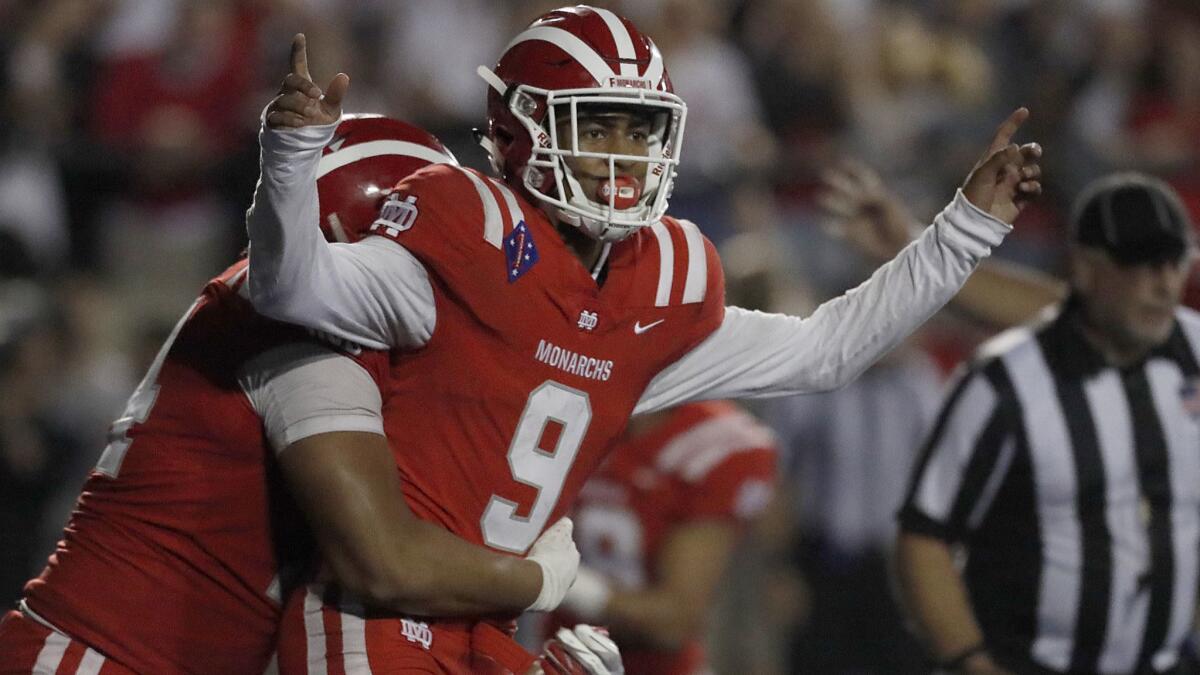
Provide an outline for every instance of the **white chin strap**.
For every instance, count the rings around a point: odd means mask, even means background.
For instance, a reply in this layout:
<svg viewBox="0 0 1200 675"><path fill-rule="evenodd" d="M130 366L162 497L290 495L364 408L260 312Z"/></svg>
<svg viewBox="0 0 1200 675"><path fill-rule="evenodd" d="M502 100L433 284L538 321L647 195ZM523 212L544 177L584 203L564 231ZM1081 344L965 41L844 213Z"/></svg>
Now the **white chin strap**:
<svg viewBox="0 0 1200 675"><path fill-rule="evenodd" d="M495 173L499 175L503 175L503 160L494 141L484 133L479 133L478 142L488 155L490 165ZM476 72L489 86L493 88L503 97L507 92L507 84L487 66L481 65L477 67Z"/></svg>
<svg viewBox="0 0 1200 675"><path fill-rule="evenodd" d="M486 66L480 64L476 71L479 76L492 87L503 97L507 92L507 86L502 79Z"/></svg>

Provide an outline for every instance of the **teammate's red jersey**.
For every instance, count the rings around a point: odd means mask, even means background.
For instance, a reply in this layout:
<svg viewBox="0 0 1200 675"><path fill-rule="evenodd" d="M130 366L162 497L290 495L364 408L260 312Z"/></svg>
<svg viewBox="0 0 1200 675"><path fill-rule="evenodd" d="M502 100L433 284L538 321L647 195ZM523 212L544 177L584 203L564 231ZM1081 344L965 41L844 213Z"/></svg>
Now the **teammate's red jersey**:
<svg viewBox="0 0 1200 675"><path fill-rule="evenodd" d="M726 401L685 404L666 413L667 418L643 433L625 437L596 475L584 487L574 514L576 539L585 565L608 578L619 588L634 590L657 584L660 550L674 528L699 520L725 520L741 525L761 511L772 495L776 469L776 442L770 431L748 414ZM700 672L706 661L698 635L678 651L651 651L622 646L622 655L628 675L685 675ZM558 613L552 619L573 623L571 619Z"/></svg>
<svg viewBox="0 0 1200 675"><path fill-rule="evenodd" d="M247 269L243 260L209 283L162 350L112 431L109 444L86 484L61 542L42 574L25 586L28 608L58 629L111 659L138 673L261 673L271 657L280 614L280 570L304 563L303 554L311 550L295 507L288 502L261 421L237 381L238 368L254 355L281 344L309 339L303 331L261 318L237 292Z"/></svg>
<svg viewBox="0 0 1200 675"><path fill-rule="evenodd" d="M601 284L584 268L544 213L501 184L473 171L442 165L421 170L400 184L391 198L415 213L401 223L383 224L374 231L395 240L424 264L433 288L437 320L431 339L419 350L395 354L384 392L384 424L395 454L408 504L418 516L440 524L466 540L516 554L524 553L546 526L568 513L580 488L608 452L652 378L690 350L720 325L724 313L723 276L715 249L693 225L668 218L612 246ZM429 621L431 642L406 641L434 654L442 669L466 668L465 654L439 655L437 646L470 629ZM285 621L282 652L302 639L303 625ZM403 625L390 631L403 644ZM366 641L377 633L367 624Z"/></svg>

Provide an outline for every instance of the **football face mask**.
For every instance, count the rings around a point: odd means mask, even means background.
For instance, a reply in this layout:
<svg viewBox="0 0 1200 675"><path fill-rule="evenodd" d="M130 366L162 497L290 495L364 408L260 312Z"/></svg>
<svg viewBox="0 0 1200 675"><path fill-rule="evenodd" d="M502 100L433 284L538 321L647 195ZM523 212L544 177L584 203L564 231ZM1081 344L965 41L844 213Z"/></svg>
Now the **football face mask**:
<svg viewBox="0 0 1200 675"><path fill-rule="evenodd" d="M676 173L687 107L672 93L625 88L547 91L521 84L510 96L510 110L529 134L532 142L530 155L524 175L524 186L533 196L554 208L560 221L582 228L592 236L605 240L621 240L638 228L653 224L664 215Z"/></svg>

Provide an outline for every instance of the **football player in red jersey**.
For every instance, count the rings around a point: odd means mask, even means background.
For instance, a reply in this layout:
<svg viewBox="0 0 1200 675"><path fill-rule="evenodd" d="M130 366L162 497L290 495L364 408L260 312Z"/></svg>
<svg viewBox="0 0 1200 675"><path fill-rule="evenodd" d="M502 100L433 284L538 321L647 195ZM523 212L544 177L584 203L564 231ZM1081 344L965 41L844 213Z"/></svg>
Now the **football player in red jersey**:
<svg viewBox="0 0 1200 675"><path fill-rule="evenodd" d="M0 622L0 673L203 674L262 673L273 651L285 590L303 570L312 546L296 505L307 515L331 576L376 604L407 612L456 616L555 605L573 577L577 560L567 520L549 528L525 560L486 551L414 517L406 508L377 410L321 405L362 389L377 393L388 355L328 349L303 330L263 318L245 298L246 260L242 260L211 282L178 324L112 430L110 442L88 480L64 536L44 573L26 586L26 599ZM356 116L339 124L337 140L317 153L323 228L331 239L352 239L372 223L389 184L431 162L454 162L438 141L419 129L385 118Z"/></svg>
<svg viewBox="0 0 1200 675"><path fill-rule="evenodd" d="M554 616L552 625L580 620L608 626L621 650L627 675L688 675L708 671L701 636L721 577L736 546L740 529L766 507L774 489L777 449L773 433L747 413L727 402L690 403L666 411L632 419L624 436L596 474L585 484L572 518L583 562L575 582Z"/></svg>
<svg viewBox="0 0 1200 675"><path fill-rule="evenodd" d="M1022 108L1005 121L959 193L922 236L863 285L804 319L724 307L721 261L695 225L664 215L683 137L687 106L672 91L659 50L631 22L603 9L580 6L544 14L510 43L494 72L482 69L489 86L489 123L484 139L500 178L441 164L402 180L384 207L389 224L356 245L330 248L310 228L319 211L313 186L315 153L332 135L350 80L340 73L323 92L308 75L303 36L297 36L284 92L269 105L260 137L262 178L247 220L251 237L250 296L261 312L373 348L395 348L382 402L388 435L405 441L396 458L411 509L471 541L516 554L525 552L545 526L568 511L585 478L596 469L631 414L651 412L691 400L791 394L837 387L857 375L944 304L1007 231L1025 199L1040 192L1037 146L1016 147L1009 141L1028 113ZM383 650L410 665L436 671L469 668L472 625L437 622L405 630L402 617L368 618L367 643L394 640Z"/></svg>

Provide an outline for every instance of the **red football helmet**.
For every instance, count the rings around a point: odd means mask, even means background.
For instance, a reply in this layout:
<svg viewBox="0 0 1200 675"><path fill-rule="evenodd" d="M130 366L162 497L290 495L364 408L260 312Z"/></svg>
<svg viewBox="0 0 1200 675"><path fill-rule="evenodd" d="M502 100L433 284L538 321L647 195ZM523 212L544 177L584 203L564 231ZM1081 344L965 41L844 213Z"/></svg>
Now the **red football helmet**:
<svg viewBox="0 0 1200 675"><path fill-rule="evenodd" d="M608 10L583 5L559 9L541 16L508 44L494 72L482 66L478 72L489 84L487 135L481 141L507 183L553 208L558 218L604 240L619 240L640 227L652 224L664 215L676 171L686 116L686 105L674 92L661 55L654 43L628 20ZM638 110L652 119L649 155L645 157L580 151L577 132L560 140L557 123L568 120L574 132L578 112L587 106ZM585 194L563 158L568 157L592 157L608 160L608 189L598 201ZM639 191L617 179L614 161L647 163L646 183Z"/></svg>
<svg viewBox="0 0 1200 675"><path fill-rule="evenodd" d="M438 163L457 164L456 158L433 135L411 124L378 115L359 114L345 116L324 150L318 166L317 183L320 208L320 227L327 240L333 242L353 242L365 237L380 213L384 201L398 182L423 167Z"/></svg>

